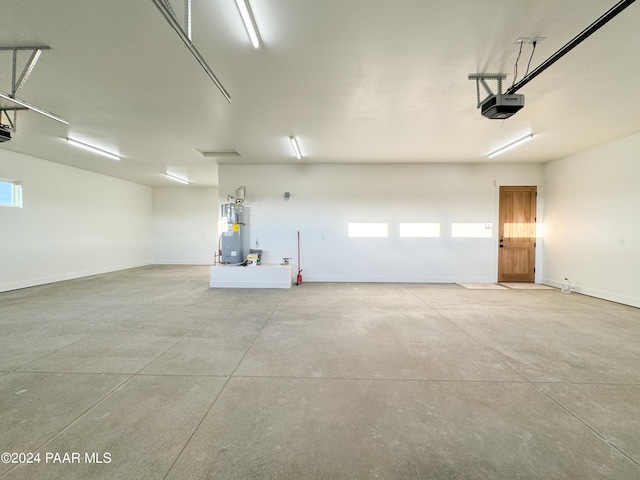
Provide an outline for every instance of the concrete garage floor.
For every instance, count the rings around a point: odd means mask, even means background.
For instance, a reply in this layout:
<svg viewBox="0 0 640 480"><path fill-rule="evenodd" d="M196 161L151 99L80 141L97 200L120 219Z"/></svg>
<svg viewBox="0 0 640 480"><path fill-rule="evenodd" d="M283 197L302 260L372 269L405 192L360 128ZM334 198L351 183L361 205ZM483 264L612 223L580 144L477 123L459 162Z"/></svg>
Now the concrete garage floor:
<svg viewBox="0 0 640 480"><path fill-rule="evenodd" d="M1 479L424 479L640 479L640 310L576 294L565 295L556 290L468 290L456 285L390 284L305 284L286 290L209 290L208 267L152 266L0 294L0 452L40 452L40 463L21 465L0 462Z"/></svg>

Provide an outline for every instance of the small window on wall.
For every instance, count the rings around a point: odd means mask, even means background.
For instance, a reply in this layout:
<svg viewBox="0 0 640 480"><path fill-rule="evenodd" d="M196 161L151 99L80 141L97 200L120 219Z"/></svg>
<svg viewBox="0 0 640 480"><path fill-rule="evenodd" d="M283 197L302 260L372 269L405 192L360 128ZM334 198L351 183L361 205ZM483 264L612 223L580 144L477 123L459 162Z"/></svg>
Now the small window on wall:
<svg viewBox="0 0 640 480"><path fill-rule="evenodd" d="M452 223L451 228L451 236L454 238L492 238L493 234L493 225L490 223Z"/></svg>
<svg viewBox="0 0 640 480"><path fill-rule="evenodd" d="M0 179L0 206L15 207L22 208L22 186L20 182L10 180Z"/></svg>
<svg viewBox="0 0 640 480"><path fill-rule="evenodd" d="M436 238L440 237L440 223L399 223L399 236L402 238Z"/></svg>
<svg viewBox="0 0 640 480"><path fill-rule="evenodd" d="M388 237L388 223L348 223L348 236L354 238L381 238Z"/></svg>

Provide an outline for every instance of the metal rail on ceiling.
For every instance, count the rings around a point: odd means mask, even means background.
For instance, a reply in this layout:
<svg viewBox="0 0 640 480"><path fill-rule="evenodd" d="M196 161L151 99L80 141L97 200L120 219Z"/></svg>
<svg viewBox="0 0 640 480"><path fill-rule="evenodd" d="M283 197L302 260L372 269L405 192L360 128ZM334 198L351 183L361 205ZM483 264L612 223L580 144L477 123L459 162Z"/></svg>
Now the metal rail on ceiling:
<svg viewBox="0 0 640 480"><path fill-rule="evenodd" d="M175 13L167 0L151 0L161 13L167 22L176 32L185 45L201 66L228 102L231 103L231 97L192 42L189 35L178 22ZM185 11L186 13L188 8L190 16L190 7L185 6ZM190 0L184 0L187 2Z"/></svg>
<svg viewBox="0 0 640 480"><path fill-rule="evenodd" d="M506 94L513 94L532 80L556 62L583 41L599 29L632 4L636 0L622 0L615 5L609 10L581 32L527 75L511 87L507 89Z"/></svg>

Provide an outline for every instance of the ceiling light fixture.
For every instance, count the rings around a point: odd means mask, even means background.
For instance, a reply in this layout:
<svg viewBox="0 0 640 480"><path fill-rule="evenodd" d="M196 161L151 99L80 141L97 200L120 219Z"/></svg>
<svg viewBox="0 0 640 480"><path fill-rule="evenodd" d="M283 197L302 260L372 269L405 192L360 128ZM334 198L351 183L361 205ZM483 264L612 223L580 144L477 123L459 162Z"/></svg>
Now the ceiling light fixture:
<svg viewBox="0 0 640 480"><path fill-rule="evenodd" d="M294 150L296 156L298 160L302 159L302 155L297 141L295 137L294 136L290 136L289 138L292 146Z"/></svg>
<svg viewBox="0 0 640 480"><path fill-rule="evenodd" d="M488 158L492 158L506 151L530 140L534 137L534 134L529 134L515 141L496 150L488 154Z"/></svg>
<svg viewBox="0 0 640 480"><path fill-rule="evenodd" d="M182 178L166 173L164 174L167 178L189 185L190 183L190 182Z"/></svg>
<svg viewBox="0 0 640 480"><path fill-rule="evenodd" d="M0 98L2 98L9 101L52 119L69 126L69 122L65 119L49 112L38 107L13 97L7 93L0 91Z"/></svg>
<svg viewBox="0 0 640 480"><path fill-rule="evenodd" d="M253 14L249 4L247 0L235 0L238 9L250 40L254 48L259 48L260 44L260 38Z"/></svg>
<svg viewBox="0 0 640 480"><path fill-rule="evenodd" d="M184 7L184 23L185 27L184 29L186 34L188 38L192 41L192 9L191 0L185 0Z"/></svg>
<svg viewBox="0 0 640 480"><path fill-rule="evenodd" d="M112 153L76 140L67 137L66 141L70 144L77 147L96 153L111 159L119 161L121 157L117 155Z"/></svg>

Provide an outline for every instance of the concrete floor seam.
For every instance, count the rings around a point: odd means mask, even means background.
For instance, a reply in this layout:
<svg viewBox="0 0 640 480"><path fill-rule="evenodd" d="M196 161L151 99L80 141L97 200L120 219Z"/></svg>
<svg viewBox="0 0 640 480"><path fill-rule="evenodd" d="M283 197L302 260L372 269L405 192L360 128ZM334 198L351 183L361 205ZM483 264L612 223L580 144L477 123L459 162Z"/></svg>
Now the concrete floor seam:
<svg viewBox="0 0 640 480"><path fill-rule="evenodd" d="M525 381L530 383L528 378L520 372L506 362L501 358L490 348L486 346L473 336L471 335L465 330L443 314L442 312L436 309L437 314L440 316L465 335L488 353L498 361Z"/></svg>
<svg viewBox="0 0 640 480"><path fill-rule="evenodd" d="M460 329L464 333L485 349L505 365L513 370L525 379L525 382L533 386L538 391L582 424L598 437L602 441L619 452L635 464L640 467L640 463L610 442L600 433L587 423L539 388L536 384L502 360L490 349L486 347L445 316L438 312L453 325ZM541 384L546 382L537 382ZM566 382L557 382L561 384Z"/></svg>
<svg viewBox="0 0 640 480"><path fill-rule="evenodd" d="M100 398L93 404L80 413L77 417L45 441L33 449L34 452L37 452L63 433L69 429L92 410L102 403L119 389L134 376L130 375ZM0 475L1 478L9 474L13 469L20 464L14 464L6 471ZM15 372L21 374L24 372Z"/></svg>
<svg viewBox="0 0 640 480"><path fill-rule="evenodd" d="M633 458L619 447L608 440L607 440L605 436L593 427L586 421L566 407L561 403L547 393L542 390L536 385L532 384L538 391L583 425L589 430L598 438L603 442L618 452L639 467L640 467L640 462Z"/></svg>
<svg viewBox="0 0 640 480"><path fill-rule="evenodd" d="M367 382L406 382L429 383L441 383L496 384L530 384L529 380L472 380L458 379L436 378L431 379L402 377L337 377L290 376L278 375L234 375L233 378L258 379L269 379L300 380L331 381L333 380Z"/></svg>
<svg viewBox="0 0 640 480"><path fill-rule="evenodd" d="M157 359L162 355L177 345L182 341L190 334L210 320L206 319L199 324L187 332L183 335L175 342L166 348L165 350L161 352L153 358L146 364L139 369L134 375L139 373L143 370L149 366Z"/></svg>
<svg viewBox="0 0 640 480"><path fill-rule="evenodd" d="M277 305L271 312L260 330L256 335L244 354L232 372L227 378L219 392L215 397L213 401L196 426L191 433L181 450L171 464L166 473L162 478L165 480L172 470L177 462L202 424L209 413L215 405L217 400L221 396L229 382L257 339L260 335L277 309ZM284 296L277 302L280 305Z"/></svg>
<svg viewBox="0 0 640 480"><path fill-rule="evenodd" d="M640 311L579 295L563 295L556 291L475 291L432 284L402 285L305 283L286 290L208 288L209 267L153 266L0 296L0 385L0 451L63 452L77 450L113 452L109 466L81 465L0 466L1 480L145 478L149 480L303 478L462 478L478 480L523 478L638 479L640 474L640 372L637 368Z"/></svg>
<svg viewBox="0 0 640 480"><path fill-rule="evenodd" d="M95 332L79 339L64 346L56 350L49 352L42 356L30 361L11 370L11 372L21 372L23 368L27 367L32 364L44 359L54 354L64 350L74 345L84 341L87 339L97 335L102 332Z"/></svg>
<svg viewBox="0 0 640 480"><path fill-rule="evenodd" d="M210 405L193 430L182 447L180 451L173 460L171 464L162 478L164 480L166 479L169 474L170 474L176 463L187 447L189 443L200 427L211 410L212 410L218 399L222 394L225 388L229 382L232 376L228 376L225 381L222 387L218 393L214 398Z"/></svg>

